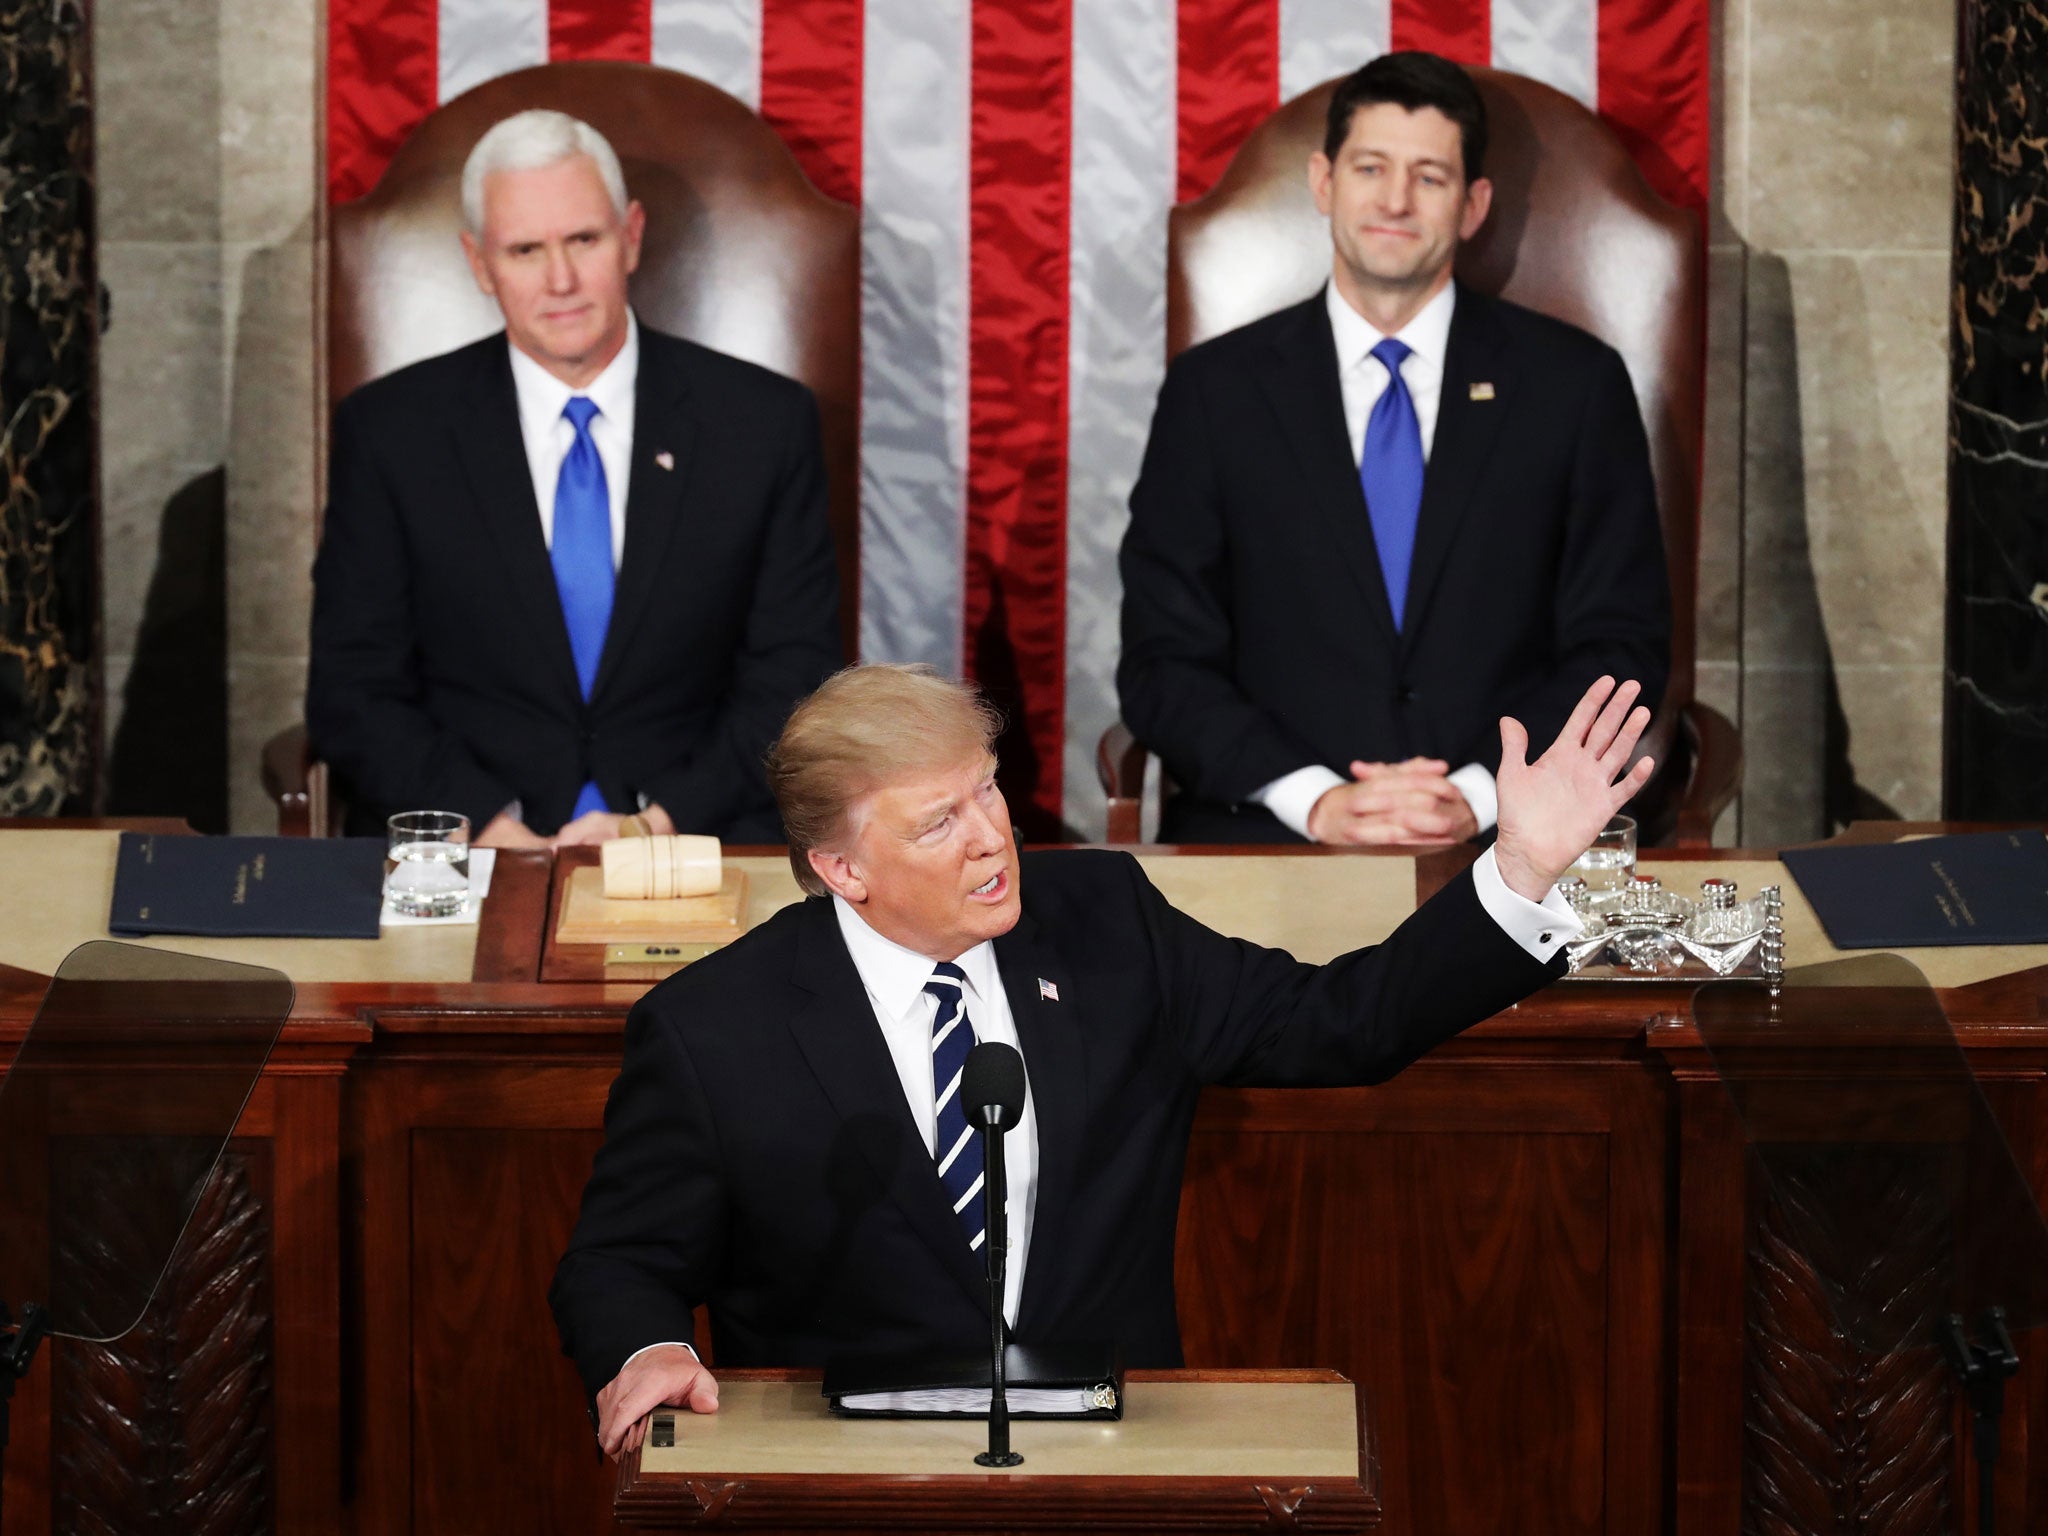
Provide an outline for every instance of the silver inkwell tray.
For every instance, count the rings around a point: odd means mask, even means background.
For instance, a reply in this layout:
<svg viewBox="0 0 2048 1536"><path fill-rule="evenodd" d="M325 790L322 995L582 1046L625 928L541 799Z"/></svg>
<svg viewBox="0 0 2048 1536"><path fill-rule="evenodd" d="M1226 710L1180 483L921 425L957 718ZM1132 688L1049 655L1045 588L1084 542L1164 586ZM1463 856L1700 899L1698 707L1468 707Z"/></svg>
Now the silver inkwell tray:
<svg viewBox="0 0 2048 1536"><path fill-rule="evenodd" d="M1585 924L1586 933L1566 947L1570 978L1650 981L1707 980L1733 976L1761 977L1776 990L1785 975L1781 888L1773 884L1744 899L1732 880L1705 878L1696 897L1665 888L1657 874L1636 874L1614 889L1594 891L1578 876L1559 881L1559 889Z"/></svg>

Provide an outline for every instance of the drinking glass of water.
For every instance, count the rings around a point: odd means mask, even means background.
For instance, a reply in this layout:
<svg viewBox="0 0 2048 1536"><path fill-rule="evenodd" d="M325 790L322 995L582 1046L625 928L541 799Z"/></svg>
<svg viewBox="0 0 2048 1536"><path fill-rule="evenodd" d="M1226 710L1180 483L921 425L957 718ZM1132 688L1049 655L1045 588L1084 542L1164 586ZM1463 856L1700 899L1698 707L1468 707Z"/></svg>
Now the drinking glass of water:
<svg viewBox="0 0 2048 1536"><path fill-rule="evenodd" d="M442 811L414 811L389 817L385 881L385 908L394 914L417 917L445 917L463 913L468 897L470 824L464 815Z"/></svg>
<svg viewBox="0 0 2048 1536"><path fill-rule="evenodd" d="M1637 822L1628 815L1616 815L1605 827L1590 847L1575 860L1568 873L1582 877L1590 894L1624 888L1635 873L1637 849Z"/></svg>

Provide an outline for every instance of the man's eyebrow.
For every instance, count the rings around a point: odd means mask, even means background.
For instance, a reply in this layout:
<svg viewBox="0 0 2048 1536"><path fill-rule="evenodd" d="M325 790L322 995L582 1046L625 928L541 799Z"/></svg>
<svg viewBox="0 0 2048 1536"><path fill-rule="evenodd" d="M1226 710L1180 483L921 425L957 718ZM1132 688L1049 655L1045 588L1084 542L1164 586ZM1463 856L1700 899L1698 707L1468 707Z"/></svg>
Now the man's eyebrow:
<svg viewBox="0 0 2048 1536"><path fill-rule="evenodd" d="M949 799L928 805L912 824L912 836L921 836L941 823L956 810L958 803L957 799Z"/></svg>

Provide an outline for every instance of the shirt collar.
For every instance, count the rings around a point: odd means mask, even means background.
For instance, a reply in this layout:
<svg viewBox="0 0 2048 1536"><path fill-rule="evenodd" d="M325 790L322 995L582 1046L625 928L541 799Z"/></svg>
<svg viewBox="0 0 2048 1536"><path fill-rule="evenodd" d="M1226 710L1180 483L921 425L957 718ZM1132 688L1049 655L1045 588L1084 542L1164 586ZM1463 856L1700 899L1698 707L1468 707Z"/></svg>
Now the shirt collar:
<svg viewBox="0 0 2048 1536"><path fill-rule="evenodd" d="M583 394L594 401L601 415L623 426L630 424L636 383L639 346L637 318L629 308L627 337L618 354L586 389L574 390L507 339L522 429L531 441L544 441L572 395Z"/></svg>
<svg viewBox="0 0 2048 1536"><path fill-rule="evenodd" d="M1394 336L1410 348L1418 360L1440 370L1447 354L1448 336L1454 311L1457 282L1448 283ZM1386 335L1375 328L1341 296L1334 281L1326 284L1326 306L1333 332L1340 372L1349 372L1368 356Z"/></svg>
<svg viewBox="0 0 2048 1536"><path fill-rule="evenodd" d="M911 1014L936 966L930 958L895 943L872 928L853 905L835 894L832 900L841 934L868 993L889 1020L900 1020ZM955 961L966 974L972 1001L988 1001L999 982L992 941L984 941L959 956Z"/></svg>

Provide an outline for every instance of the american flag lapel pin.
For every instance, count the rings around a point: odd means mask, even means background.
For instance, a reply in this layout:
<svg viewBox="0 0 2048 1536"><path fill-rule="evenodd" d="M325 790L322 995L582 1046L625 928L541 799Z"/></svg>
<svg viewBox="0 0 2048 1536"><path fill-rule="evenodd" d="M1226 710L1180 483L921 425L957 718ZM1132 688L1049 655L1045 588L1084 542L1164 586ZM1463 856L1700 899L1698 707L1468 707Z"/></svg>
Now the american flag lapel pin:
<svg viewBox="0 0 2048 1536"><path fill-rule="evenodd" d="M665 450L657 452L654 456L655 463L665 471L672 471L675 463L674 457L671 452Z"/></svg>
<svg viewBox="0 0 2048 1536"><path fill-rule="evenodd" d="M1038 978L1037 984L1041 1000L1057 1003L1060 999L1057 986L1052 982L1043 978Z"/></svg>
<svg viewBox="0 0 2048 1536"><path fill-rule="evenodd" d="M1485 401L1492 401L1495 397L1495 386L1490 382L1472 382L1469 389L1469 399L1474 402Z"/></svg>

